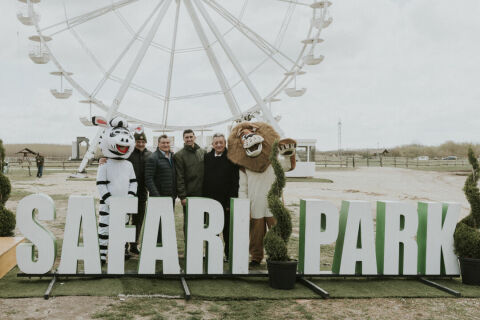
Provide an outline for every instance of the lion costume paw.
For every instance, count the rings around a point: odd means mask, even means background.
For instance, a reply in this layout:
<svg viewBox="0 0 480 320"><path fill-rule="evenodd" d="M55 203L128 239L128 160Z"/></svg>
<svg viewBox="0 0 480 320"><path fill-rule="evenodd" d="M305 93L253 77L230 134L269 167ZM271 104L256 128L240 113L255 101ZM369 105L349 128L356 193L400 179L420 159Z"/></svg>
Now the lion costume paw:
<svg viewBox="0 0 480 320"><path fill-rule="evenodd" d="M278 149L280 154L286 156L290 156L294 154L295 154L296 146L297 144L295 140L288 138L287 138L279 141Z"/></svg>

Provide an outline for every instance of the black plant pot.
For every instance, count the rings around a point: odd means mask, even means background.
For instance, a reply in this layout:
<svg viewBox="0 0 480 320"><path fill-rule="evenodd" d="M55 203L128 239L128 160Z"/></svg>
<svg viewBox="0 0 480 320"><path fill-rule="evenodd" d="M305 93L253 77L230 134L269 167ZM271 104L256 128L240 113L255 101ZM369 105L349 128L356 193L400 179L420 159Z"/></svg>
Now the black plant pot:
<svg viewBox="0 0 480 320"><path fill-rule="evenodd" d="M269 283L272 288L276 289L280 289L289 290L294 288L296 280L297 260L289 261L275 261L267 260L267 265L269 276Z"/></svg>
<svg viewBox="0 0 480 320"><path fill-rule="evenodd" d="M459 257L461 273L462 277L462 281L464 284L475 285L480 285L480 259L476 259Z"/></svg>

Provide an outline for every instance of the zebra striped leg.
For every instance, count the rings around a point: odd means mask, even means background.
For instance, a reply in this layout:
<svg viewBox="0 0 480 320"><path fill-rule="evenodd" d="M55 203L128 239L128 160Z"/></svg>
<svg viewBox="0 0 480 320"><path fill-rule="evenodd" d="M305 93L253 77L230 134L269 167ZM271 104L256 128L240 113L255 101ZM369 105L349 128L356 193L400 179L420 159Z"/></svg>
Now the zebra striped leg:
<svg viewBox="0 0 480 320"><path fill-rule="evenodd" d="M106 262L107 255L108 251L109 226L109 208L106 204L101 204L99 214L99 223L98 234L99 240L100 256L102 263Z"/></svg>

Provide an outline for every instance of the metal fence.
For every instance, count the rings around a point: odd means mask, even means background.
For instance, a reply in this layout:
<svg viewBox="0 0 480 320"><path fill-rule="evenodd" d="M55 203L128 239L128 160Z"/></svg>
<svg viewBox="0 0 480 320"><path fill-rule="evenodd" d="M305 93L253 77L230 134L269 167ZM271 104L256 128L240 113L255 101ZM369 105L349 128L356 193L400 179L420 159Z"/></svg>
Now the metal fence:
<svg viewBox="0 0 480 320"><path fill-rule="evenodd" d="M373 158L355 157L327 158L321 159L321 157L317 157L316 166L328 168L329 167L382 167L418 168L425 167L469 167L468 159L446 160L420 160L416 158L398 157L377 157Z"/></svg>
<svg viewBox="0 0 480 320"><path fill-rule="evenodd" d="M54 157L50 158L45 158L44 163L44 169L51 168L49 169L68 170L73 170L79 167L81 161L74 161L63 158ZM12 170L19 169L36 168L36 163L35 158L30 157L26 159L15 157L7 157L5 160L8 164L9 169ZM91 163L90 162L89 167L97 167L99 162L95 161Z"/></svg>

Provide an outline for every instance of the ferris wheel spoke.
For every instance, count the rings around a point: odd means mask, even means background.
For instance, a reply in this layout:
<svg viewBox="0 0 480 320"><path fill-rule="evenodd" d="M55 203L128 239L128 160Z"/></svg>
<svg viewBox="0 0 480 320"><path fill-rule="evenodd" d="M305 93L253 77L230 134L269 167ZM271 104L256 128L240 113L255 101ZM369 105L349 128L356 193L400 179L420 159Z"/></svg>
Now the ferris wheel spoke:
<svg viewBox="0 0 480 320"><path fill-rule="evenodd" d="M171 0L162 0L162 6L151 28L148 33L146 38L137 54L133 63L130 67L128 71L127 75L117 93L117 94L110 107L106 118L109 119L118 109L140 65L150 45L150 43L153 39L171 3Z"/></svg>
<svg viewBox="0 0 480 320"><path fill-rule="evenodd" d="M115 9L114 12L130 34L135 34L134 30L125 18L120 11ZM196 47L191 47L179 49L176 49L176 53L180 54L181 53L187 53L205 50L203 46L198 46ZM171 53L171 49L166 46L152 40L151 46L169 54ZM245 13L245 9L249 0L244 0L243 6L238 19L242 20ZM231 27L222 34L225 36L231 32L236 29L233 27ZM143 41L145 37L137 36L136 40ZM216 40L209 44L210 46L218 42Z"/></svg>
<svg viewBox="0 0 480 320"><path fill-rule="evenodd" d="M110 4L112 5L105 6L77 16L58 22L43 28L39 31L43 32L62 25L65 24L67 27L61 29L56 31L48 36L53 36L60 33L65 31L72 27L77 26L91 20L106 14L114 10L125 6L138 1L139 0L123 0Z"/></svg>
<svg viewBox="0 0 480 320"><path fill-rule="evenodd" d="M156 12L158 11L162 4L160 1L157 5L137 31L130 40L123 50L115 60L107 72L104 72L104 76L97 85L92 94L93 97L95 97L101 89L105 83L107 79L112 78L112 74L125 55L127 53L134 43L139 34L144 30L147 25L151 20Z"/></svg>
<svg viewBox="0 0 480 320"><path fill-rule="evenodd" d="M205 50L212 68L214 71L221 88L224 94L224 96L233 116L239 116L241 112L237 102L233 94L232 93L227 80L222 70L214 52L208 42L207 37L200 22L199 18L190 0L184 0L185 5L193 23L198 36Z"/></svg>
<svg viewBox="0 0 480 320"><path fill-rule="evenodd" d="M134 90L148 95L154 98L164 101L165 97L164 95L160 93L150 89L144 87L132 81L129 88ZM117 76L111 75L108 78L111 80L121 84L123 83L124 79L121 78Z"/></svg>
<svg viewBox="0 0 480 320"><path fill-rule="evenodd" d="M295 10L295 5L291 3L288 7L280 28L276 38L274 44L277 47L281 47L285 34L292 19L293 14Z"/></svg>
<svg viewBox="0 0 480 320"><path fill-rule="evenodd" d="M213 33L221 46L223 50L226 54L245 84L248 90L253 97L257 104L260 108L262 112L262 116L278 131L282 137L284 131L279 127L278 123L267 108L263 100L257 90L252 83L242 67L231 49L223 38L220 32L205 9L201 1L197 0L193 0L196 6L207 23L210 29Z"/></svg>
<svg viewBox="0 0 480 320"><path fill-rule="evenodd" d="M79 43L85 51L89 57L93 60L94 64L100 69L102 73L105 73L106 71L105 69L93 53L87 47L82 39L75 30L74 28L70 28L70 31L74 37Z"/></svg>
<svg viewBox="0 0 480 320"><path fill-rule="evenodd" d="M283 53L280 49L276 47L251 29L239 20L227 10L219 4L214 0L204 0L204 2L217 12L221 16L231 24L236 29L240 32L251 41L263 52L272 60L277 64L285 71L289 70L274 57L277 53L287 60L291 63L295 64L295 62L287 55Z"/></svg>
<svg viewBox="0 0 480 320"><path fill-rule="evenodd" d="M130 34L135 35L135 31L125 18L121 13L119 10L114 10L114 12L121 22L125 27ZM151 46L159 49L164 52L169 53L170 53L170 49L166 46L154 41L151 41ZM138 34L135 39L140 41L144 41L146 39Z"/></svg>
<svg viewBox="0 0 480 320"><path fill-rule="evenodd" d="M180 8L180 1L176 0L177 5L176 9L174 27L173 35L172 39L169 66L167 79L167 83L165 97L163 112L162 121L164 127L166 126L168 117L169 101L171 90L172 75L175 55L176 42L177 38L178 24Z"/></svg>
<svg viewBox="0 0 480 320"><path fill-rule="evenodd" d="M312 5L310 3L306 3L298 1L290 0L275 0L275 1L279 2L283 2L299 5L308 6Z"/></svg>

